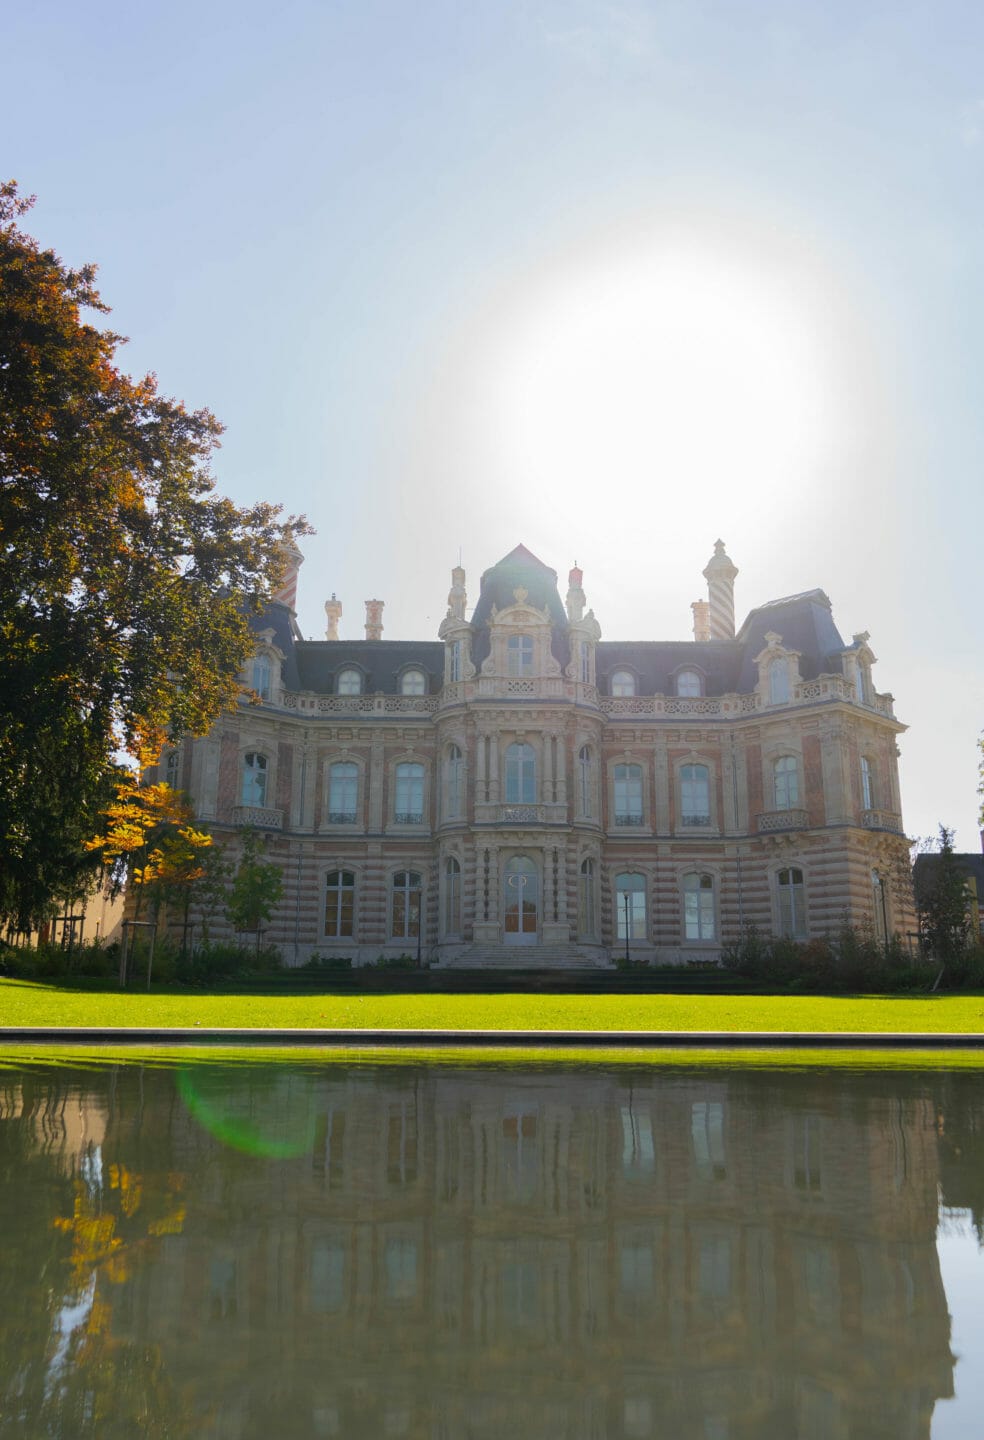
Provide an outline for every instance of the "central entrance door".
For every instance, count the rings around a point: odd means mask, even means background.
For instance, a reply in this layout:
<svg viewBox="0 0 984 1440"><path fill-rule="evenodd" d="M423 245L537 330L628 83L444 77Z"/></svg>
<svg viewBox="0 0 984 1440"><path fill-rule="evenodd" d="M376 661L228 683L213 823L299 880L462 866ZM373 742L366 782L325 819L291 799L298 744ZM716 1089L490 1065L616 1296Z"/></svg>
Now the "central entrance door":
<svg viewBox="0 0 984 1440"><path fill-rule="evenodd" d="M505 866L503 887L504 935L505 943L513 945L536 945L537 938L539 877L535 863L526 856L514 856Z"/></svg>

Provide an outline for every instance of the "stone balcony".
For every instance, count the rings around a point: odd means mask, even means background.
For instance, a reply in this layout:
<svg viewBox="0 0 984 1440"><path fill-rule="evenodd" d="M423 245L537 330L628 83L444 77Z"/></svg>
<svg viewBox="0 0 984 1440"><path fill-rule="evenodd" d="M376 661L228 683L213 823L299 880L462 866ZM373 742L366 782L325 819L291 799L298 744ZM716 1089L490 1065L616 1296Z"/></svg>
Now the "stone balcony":
<svg viewBox="0 0 984 1440"><path fill-rule="evenodd" d="M759 833L766 833L807 828L809 824L809 816L807 810L802 808L792 808L790 809L759 813L756 818L756 827Z"/></svg>
<svg viewBox="0 0 984 1440"><path fill-rule="evenodd" d="M477 802L475 809L476 823L509 826L564 824L568 818L568 805L561 802L523 804L517 803L499 803Z"/></svg>
<svg viewBox="0 0 984 1440"><path fill-rule="evenodd" d="M860 819L862 827L867 829L887 831L898 834L903 834L902 820L900 815L891 811L876 809L866 809L861 812Z"/></svg>
<svg viewBox="0 0 984 1440"><path fill-rule="evenodd" d="M283 826L283 810L278 808L241 805L232 808L232 823L237 826L251 827L261 830L281 830Z"/></svg>

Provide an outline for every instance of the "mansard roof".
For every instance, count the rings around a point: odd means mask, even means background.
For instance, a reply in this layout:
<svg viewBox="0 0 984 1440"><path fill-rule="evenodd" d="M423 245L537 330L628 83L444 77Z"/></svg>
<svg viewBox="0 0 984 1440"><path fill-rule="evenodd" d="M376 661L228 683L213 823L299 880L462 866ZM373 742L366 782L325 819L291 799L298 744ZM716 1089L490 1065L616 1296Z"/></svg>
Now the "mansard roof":
<svg viewBox="0 0 984 1440"><path fill-rule="evenodd" d="M402 641L328 640L297 642L294 648L299 689L319 693L332 693L334 679L344 668L356 668L364 676L364 693L398 694L400 675L409 667L421 668L429 677L428 693L435 693L443 684L445 646L439 641Z"/></svg>
<svg viewBox="0 0 984 1440"><path fill-rule="evenodd" d="M705 677L705 693L709 695L729 694L738 689L737 680L741 662L741 649L734 641L686 642L658 641L602 641L597 646L596 670L603 690L609 689L606 683L617 669L627 669L638 678L638 694L674 694L676 673L680 670L693 667Z"/></svg>
<svg viewBox="0 0 984 1440"><path fill-rule="evenodd" d="M471 619L475 632L473 644L473 662L479 667L490 651L489 625L493 609L502 610L516 603L515 590L526 590L528 603L539 610L548 612L553 623L551 648L555 657L563 667L569 662L569 647L567 633L568 619L557 588L557 572L540 560L524 544L520 544L482 574L480 585L480 594Z"/></svg>
<svg viewBox="0 0 984 1440"><path fill-rule="evenodd" d="M800 671L803 679L812 679L822 673L842 673L844 642L833 620L830 600L822 589L814 589L767 603L751 611L738 632L737 640L743 647L743 661L736 690L751 691L758 679L754 658L766 647L765 635L769 632L779 633L784 649L800 652Z"/></svg>

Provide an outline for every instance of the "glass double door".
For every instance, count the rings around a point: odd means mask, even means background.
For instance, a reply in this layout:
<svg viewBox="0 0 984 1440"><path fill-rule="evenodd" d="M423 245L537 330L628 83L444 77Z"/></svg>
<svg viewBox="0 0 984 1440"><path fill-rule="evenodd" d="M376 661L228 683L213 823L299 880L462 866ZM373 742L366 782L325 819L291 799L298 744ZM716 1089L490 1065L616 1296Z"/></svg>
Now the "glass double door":
<svg viewBox="0 0 984 1440"><path fill-rule="evenodd" d="M536 945L538 937L539 893L539 875L535 863L526 856L514 856L507 862L503 874L503 932L505 943L512 945Z"/></svg>

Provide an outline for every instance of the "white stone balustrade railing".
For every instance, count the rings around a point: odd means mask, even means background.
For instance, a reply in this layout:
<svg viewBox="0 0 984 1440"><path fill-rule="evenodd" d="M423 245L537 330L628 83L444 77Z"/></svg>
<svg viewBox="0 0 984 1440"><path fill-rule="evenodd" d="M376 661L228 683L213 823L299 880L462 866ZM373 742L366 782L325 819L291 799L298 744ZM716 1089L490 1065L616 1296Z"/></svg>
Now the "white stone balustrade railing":
<svg viewBox="0 0 984 1440"><path fill-rule="evenodd" d="M809 818L807 810L800 808L793 808L784 810L761 813L757 815L757 830L761 833L807 828L809 824Z"/></svg>
<svg viewBox="0 0 984 1440"><path fill-rule="evenodd" d="M271 830L279 830L283 828L283 811L278 808L241 805L233 807L232 814L232 823L238 826L250 826L258 829Z"/></svg>
<svg viewBox="0 0 984 1440"><path fill-rule="evenodd" d="M604 715L613 719L647 719L702 720L718 718L733 718L768 709L757 692L716 696L685 697L668 695L619 697L601 696L596 687L558 677L499 677L481 676L474 680L447 683L439 695L413 696L382 694L364 695L302 695L283 691L278 698L283 709L312 712L319 715L380 716L431 716L441 707L474 699L568 700L590 705L598 705ZM889 694L875 694L868 703L859 702L854 687L842 676L828 675L795 684L788 706L800 706L838 700L894 718L893 697Z"/></svg>
<svg viewBox="0 0 984 1440"><path fill-rule="evenodd" d="M898 813L877 809L866 809L861 812L861 824L864 828L889 831L899 834L903 833L901 817Z"/></svg>

